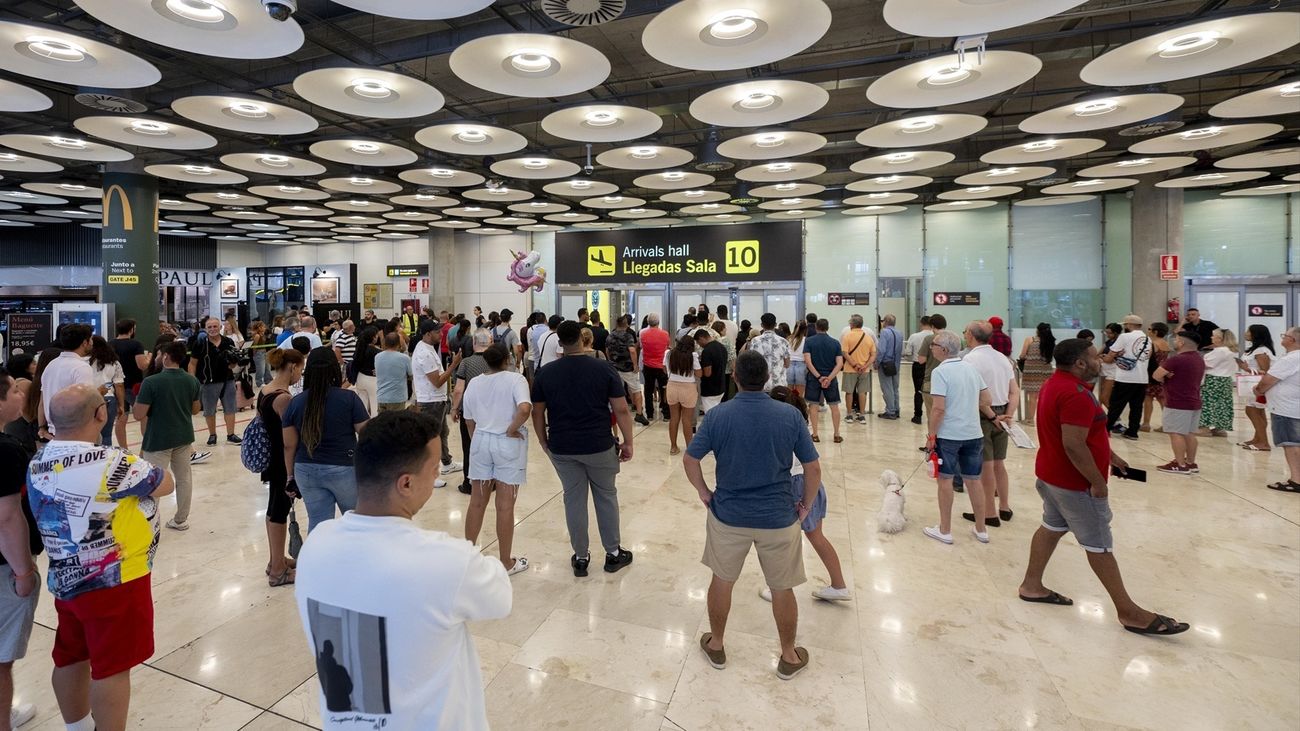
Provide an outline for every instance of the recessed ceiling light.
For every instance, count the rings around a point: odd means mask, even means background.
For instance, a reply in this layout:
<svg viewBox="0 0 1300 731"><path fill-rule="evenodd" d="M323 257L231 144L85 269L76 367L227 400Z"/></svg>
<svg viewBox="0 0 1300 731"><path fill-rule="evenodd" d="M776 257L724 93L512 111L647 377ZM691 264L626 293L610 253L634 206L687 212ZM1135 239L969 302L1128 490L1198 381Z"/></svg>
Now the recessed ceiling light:
<svg viewBox="0 0 1300 731"><path fill-rule="evenodd" d="M1300 96L1300 81L1282 86L1279 90L1279 94L1284 97L1293 97Z"/></svg>
<svg viewBox="0 0 1300 731"><path fill-rule="evenodd" d="M427 171L430 176L436 178L451 178L455 176L455 172L449 169L435 168Z"/></svg>
<svg viewBox="0 0 1300 731"><path fill-rule="evenodd" d="M1040 140L1021 145L1021 149L1027 152L1040 152L1049 151L1057 148L1058 144L1053 140Z"/></svg>
<svg viewBox="0 0 1300 731"><path fill-rule="evenodd" d="M265 118L268 114L268 108L260 104L245 102L239 102L229 106L228 110L235 115L248 118Z"/></svg>
<svg viewBox="0 0 1300 731"><path fill-rule="evenodd" d="M988 192L992 188L989 186L979 186L975 187L969 188L967 190L968 193L981 193Z"/></svg>
<svg viewBox="0 0 1300 731"><path fill-rule="evenodd" d="M685 173L673 171L675 172L667 172L662 174L662 178L667 181L682 181L685 177Z"/></svg>
<svg viewBox="0 0 1300 731"><path fill-rule="evenodd" d="M611 195L609 196L605 196L602 200L607 203L618 203L623 201L623 196Z"/></svg>
<svg viewBox="0 0 1300 731"><path fill-rule="evenodd" d="M700 190L691 190L689 191L685 191L681 194L686 197L700 197L705 195L706 191Z"/></svg>
<svg viewBox="0 0 1300 731"><path fill-rule="evenodd" d="M63 62L74 63L83 61L87 56L86 49L72 42L45 36L30 36L25 39L26 47L33 53L47 59Z"/></svg>
<svg viewBox="0 0 1300 731"><path fill-rule="evenodd" d="M945 67L932 73L925 78L925 83L931 86L942 86L954 84L965 80L971 76L971 72L968 66L964 64L953 64Z"/></svg>
<svg viewBox="0 0 1300 731"><path fill-rule="evenodd" d="M1076 181L1072 183L1072 187L1088 187L1105 184L1105 180L1095 179L1088 180Z"/></svg>
<svg viewBox="0 0 1300 731"><path fill-rule="evenodd" d="M350 148L352 152L359 154L371 155L379 153L381 148L378 144L369 142L356 142L351 145Z"/></svg>
<svg viewBox="0 0 1300 731"><path fill-rule="evenodd" d="M766 166L766 171L773 173L782 173L791 172L793 169L793 164L786 162L782 162L778 163L771 163Z"/></svg>
<svg viewBox="0 0 1300 731"><path fill-rule="evenodd" d="M190 175L203 176L211 175L215 172L211 167L199 165L183 165L183 171Z"/></svg>
<svg viewBox="0 0 1300 731"><path fill-rule="evenodd" d="M53 146L68 149L84 149L87 145L87 141L73 138L66 138L56 136L49 138L49 143Z"/></svg>
<svg viewBox="0 0 1300 731"><path fill-rule="evenodd" d="M514 52L510 58L510 63L513 68L523 73L536 74L543 73L551 69L554 64L554 60L542 51L534 49L521 49Z"/></svg>
<svg viewBox="0 0 1300 731"><path fill-rule="evenodd" d="M879 210L885 207L877 205L871 205L873 206L868 206L863 210Z"/></svg>
<svg viewBox="0 0 1300 731"><path fill-rule="evenodd" d="M246 217L247 216L254 216L259 214L253 211L240 210L242 211L237 211L233 212L233 215L242 216Z"/></svg>
<svg viewBox="0 0 1300 731"><path fill-rule="evenodd" d="M639 147L631 149L630 156L637 159L652 159L658 156L657 148L649 147Z"/></svg>
<svg viewBox="0 0 1300 731"><path fill-rule="evenodd" d="M136 120L131 122L130 131L139 134L154 136L159 136L166 135L169 131L168 125L160 122L145 120Z"/></svg>
<svg viewBox="0 0 1300 731"><path fill-rule="evenodd" d="M867 198L878 199L886 198L890 197L893 193L883 192L879 192L877 193L873 193L867 194Z"/></svg>
<svg viewBox="0 0 1300 731"><path fill-rule="evenodd" d="M895 175L878 177L872 179L872 183L884 185L898 183L903 179L899 176Z"/></svg>
<svg viewBox="0 0 1300 731"><path fill-rule="evenodd" d="M73 184L65 183L58 186L58 187L64 190L75 192L78 192L86 190L86 186L78 184Z"/></svg>
<svg viewBox="0 0 1300 731"><path fill-rule="evenodd" d="M1118 100L1112 99L1102 99L1082 103L1073 107L1074 116L1086 117L1103 115L1115 111L1119 106Z"/></svg>
<svg viewBox="0 0 1300 731"><path fill-rule="evenodd" d="M297 211L308 211L313 210L308 206L298 205L290 206L290 210Z"/></svg>
<svg viewBox="0 0 1300 731"><path fill-rule="evenodd" d="M898 152L886 155L885 158L888 164L900 164L908 162L914 159L915 157L914 153L908 152Z"/></svg>
<svg viewBox="0 0 1300 731"><path fill-rule="evenodd" d="M486 190L487 194L499 196L511 194L511 190L505 187L498 187L496 188L490 188Z"/></svg>
<svg viewBox="0 0 1300 731"><path fill-rule="evenodd" d="M1013 175L1020 172L1019 168L1011 167L1009 168L1001 168L988 170L986 174L989 177L999 177Z"/></svg>
<svg viewBox="0 0 1300 731"><path fill-rule="evenodd" d="M358 78L352 80L349 88L356 95L368 99L378 100L387 98L393 95L393 90L386 84L376 79L368 78Z"/></svg>
<svg viewBox="0 0 1300 731"><path fill-rule="evenodd" d="M17 161L19 159L18 155L11 153L0 153L0 161L11 162Z"/></svg>
<svg viewBox="0 0 1300 731"><path fill-rule="evenodd" d="M802 198L792 198L788 199L784 199L780 200L780 205L787 206L796 206L804 202Z"/></svg>
<svg viewBox="0 0 1300 731"><path fill-rule="evenodd" d="M1227 174L1217 173L1210 173L1206 174L1203 174L1192 177L1191 180L1198 181L1206 181L1223 179L1227 177Z"/></svg>
<svg viewBox="0 0 1300 731"><path fill-rule="evenodd" d="M548 206L549 204L545 202L539 201L535 201L537 202L532 202L528 204L530 207L539 208Z"/></svg>
<svg viewBox="0 0 1300 731"><path fill-rule="evenodd" d="M901 131L905 133L912 134L927 132L936 128L938 124L931 118L919 118L905 121L900 126Z"/></svg>
<svg viewBox="0 0 1300 731"><path fill-rule="evenodd" d="M1141 159L1129 160L1125 160L1115 163L1117 167L1138 167L1152 164L1152 160L1148 158L1139 158Z"/></svg>
<svg viewBox="0 0 1300 731"><path fill-rule="evenodd" d="M740 99L737 103L741 108L752 110L766 109L776 103L776 97L770 93L759 91L750 93Z"/></svg>
<svg viewBox="0 0 1300 731"><path fill-rule="evenodd" d="M1284 188L1288 187L1288 185L1283 183L1281 184L1274 184L1259 186L1258 189L1261 190L1272 190Z"/></svg>
<svg viewBox="0 0 1300 731"><path fill-rule="evenodd" d="M532 170L539 170L547 168L549 164L546 160L533 158L522 159L520 163L524 168Z"/></svg>
<svg viewBox="0 0 1300 731"><path fill-rule="evenodd" d="M234 200L240 198L240 195L236 193L224 192L219 192L214 195L219 198L229 200Z"/></svg>
<svg viewBox="0 0 1300 731"><path fill-rule="evenodd" d="M481 129L475 128L466 128L457 132L453 137L458 141L468 144L480 144L489 141L489 135Z"/></svg>
<svg viewBox="0 0 1300 731"><path fill-rule="evenodd" d="M8 197L19 198L36 198L35 194L30 193L25 191L13 191L8 193Z"/></svg>
<svg viewBox="0 0 1300 731"><path fill-rule="evenodd" d="M741 9L727 11L717 16L708 24L707 33L717 40L732 41L744 38L754 33L758 28L758 23L755 15L752 11Z"/></svg>
<svg viewBox="0 0 1300 731"><path fill-rule="evenodd" d="M574 180L569 183L570 187L574 189L585 189L590 188L592 184L591 181L581 180Z"/></svg>
<svg viewBox="0 0 1300 731"><path fill-rule="evenodd" d="M348 179L351 185L363 187L373 185L374 181L372 179L361 177L352 177Z"/></svg>
<svg viewBox="0 0 1300 731"><path fill-rule="evenodd" d="M789 183L784 183L778 184L774 186L776 190L783 191L788 191L796 189L799 184L791 182Z"/></svg>
<svg viewBox="0 0 1300 731"><path fill-rule="evenodd" d="M466 206L463 210L467 212L478 212L482 210L481 207L475 206Z"/></svg>
<svg viewBox="0 0 1300 731"><path fill-rule="evenodd" d="M353 200L348 202L349 204L356 207L366 207L371 205L370 201L362 200Z"/></svg>
<svg viewBox="0 0 1300 731"><path fill-rule="evenodd" d="M584 123L590 126L599 127L611 126L617 123L619 119L614 113L607 111L594 111L587 113L584 117Z"/></svg>
<svg viewBox="0 0 1300 731"><path fill-rule="evenodd" d="M719 219L729 219L733 216L730 214L718 214L716 217Z"/></svg>
<svg viewBox="0 0 1300 731"><path fill-rule="evenodd" d="M211 0L167 0L165 7L172 13L186 20L199 23L218 23L223 21L228 14L224 7L218 3Z"/></svg>
<svg viewBox="0 0 1300 731"><path fill-rule="evenodd" d="M628 210L628 213L635 214L644 213L647 209L637 207L639 208L633 208Z"/></svg>
<svg viewBox="0 0 1300 731"><path fill-rule="evenodd" d="M787 212L791 216L803 216L806 212L802 210L792 210Z"/></svg>
<svg viewBox="0 0 1300 731"><path fill-rule="evenodd" d="M280 155L267 154L260 156L259 160L262 164L273 167L287 167L290 161L288 157Z"/></svg>
<svg viewBox="0 0 1300 731"><path fill-rule="evenodd" d="M701 208L709 209L711 210L716 209L720 207L720 205L716 203L709 203L701 205Z"/></svg>
<svg viewBox="0 0 1300 731"><path fill-rule="evenodd" d="M1185 140L1194 140L1210 138L1222 134L1222 130L1220 127L1213 126L1203 128L1185 131L1178 135Z"/></svg>
<svg viewBox="0 0 1300 731"><path fill-rule="evenodd" d="M1157 47L1158 55L1163 58L1176 58L1201 53L1216 46L1223 34L1218 31L1209 30L1196 32L1180 35L1160 43Z"/></svg>
<svg viewBox="0 0 1300 731"><path fill-rule="evenodd" d="M966 206L971 205L972 201L953 201L948 205L957 206Z"/></svg>
<svg viewBox="0 0 1300 731"><path fill-rule="evenodd" d="M561 215L564 217L569 218L570 218L578 216L579 214L575 212L567 212Z"/></svg>
<svg viewBox="0 0 1300 731"><path fill-rule="evenodd" d="M770 133L772 134L764 134L757 136L755 144L759 147L770 148L779 146L784 144L785 139L783 134Z"/></svg>

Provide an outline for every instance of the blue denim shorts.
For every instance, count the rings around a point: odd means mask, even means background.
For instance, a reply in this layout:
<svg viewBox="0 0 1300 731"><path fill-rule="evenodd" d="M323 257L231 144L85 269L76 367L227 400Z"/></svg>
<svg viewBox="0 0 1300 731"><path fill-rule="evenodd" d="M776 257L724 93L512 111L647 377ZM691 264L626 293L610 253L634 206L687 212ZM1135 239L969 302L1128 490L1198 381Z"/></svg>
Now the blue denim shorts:
<svg viewBox="0 0 1300 731"><path fill-rule="evenodd" d="M952 440L940 438L936 439L936 446L941 462L939 466L940 475L951 477L955 474L959 474L968 479L980 479L983 459L983 437L966 440Z"/></svg>
<svg viewBox="0 0 1300 731"><path fill-rule="evenodd" d="M838 379L832 379L827 387L822 388L819 381L810 374L806 374L805 381L805 400L808 405L818 405L822 403L833 405L839 404L841 400Z"/></svg>

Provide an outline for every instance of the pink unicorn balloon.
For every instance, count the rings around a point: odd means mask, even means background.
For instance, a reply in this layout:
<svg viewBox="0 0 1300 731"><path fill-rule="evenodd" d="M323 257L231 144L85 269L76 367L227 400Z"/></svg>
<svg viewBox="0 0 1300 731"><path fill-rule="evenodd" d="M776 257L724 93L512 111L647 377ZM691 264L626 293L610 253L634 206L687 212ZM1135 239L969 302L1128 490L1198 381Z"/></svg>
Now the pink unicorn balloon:
<svg viewBox="0 0 1300 731"><path fill-rule="evenodd" d="M535 251L524 253L511 250L514 260L511 266L511 270L506 279L518 285L520 292L526 292L531 286L536 292L541 292L546 281L546 270L539 266L541 255Z"/></svg>

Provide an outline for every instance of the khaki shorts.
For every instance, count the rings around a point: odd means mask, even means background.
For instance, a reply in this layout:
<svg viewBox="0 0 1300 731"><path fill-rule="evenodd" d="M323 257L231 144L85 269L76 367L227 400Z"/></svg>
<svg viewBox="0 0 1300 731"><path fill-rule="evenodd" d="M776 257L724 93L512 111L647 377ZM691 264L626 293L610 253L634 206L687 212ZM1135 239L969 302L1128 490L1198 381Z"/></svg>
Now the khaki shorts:
<svg viewBox="0 0 1300 731"><path fill-rule="evenodd" d="M1007 431L999 426L994 422L981 418L980 422L984 440L981 459L985 462L1005 460L1007 455L1009 438ZM994 412L999 415L1006 414L1006 406L1001 407L993 407Z"/></svg>
<svg viewBox="0 0 1300 731"><path fill-rule="evenodd" d="M684 408L691 409L697 405L698 392L696 384L677 381L669 381L667 385L666 394L666 402L670 405L679 405Z"/></svg>
<svg viewBox="0 0 1300 731"><path fill-rule="evenodd" d="M798 520L783 529L757 529L728 526L717 519L709 509L706 530L706 543L701 561L720 579L733 583L739 578L751 546L756 548L766 583L771 590L779 591L793 588L806 582L802 556L802 534Z"/></svg>
<svg viewBox="0 0 1300 731"><path fill-rule="evenodd" d="M619 374L629 393L634 394L638 394L643 392L643 386L640 373L633 371L624 372L620 371Z"/></svg>

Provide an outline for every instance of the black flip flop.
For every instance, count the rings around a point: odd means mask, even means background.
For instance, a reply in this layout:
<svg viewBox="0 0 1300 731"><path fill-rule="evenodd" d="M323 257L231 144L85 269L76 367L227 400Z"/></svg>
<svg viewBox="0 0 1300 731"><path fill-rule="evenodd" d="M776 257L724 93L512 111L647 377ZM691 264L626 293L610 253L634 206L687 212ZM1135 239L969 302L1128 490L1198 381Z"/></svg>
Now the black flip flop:
<svg viewBox="0 0 1300 731"><path fill-rule="evenodd" d="M1300 483L1288 480L1287 482L1279 482L1267 485L1268 489L1285 492L1300 493Z"/></svg>
<svg viewBox="0 0 1300 731"><path fill-rule="evenodd" d="M1023 601L1033 603L1042 603L1063 606L1073 606L1073 600L1052 590L1047 596L1041 597L1027 597L1019 594L1019 598Z"/></svg>
<svg viewBox="0 0 1300 731"><path fill-rule="evenodd" d="M1190 624L1178 622L1169 617L1157 614L1150 624L1144 628L1138 628L1125 625L1124 628L1128 631L1139 634L1148 635L1175 635L1189 630Z"/></svg>

